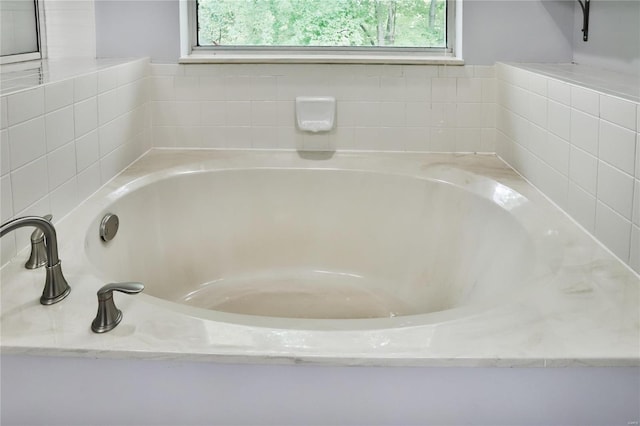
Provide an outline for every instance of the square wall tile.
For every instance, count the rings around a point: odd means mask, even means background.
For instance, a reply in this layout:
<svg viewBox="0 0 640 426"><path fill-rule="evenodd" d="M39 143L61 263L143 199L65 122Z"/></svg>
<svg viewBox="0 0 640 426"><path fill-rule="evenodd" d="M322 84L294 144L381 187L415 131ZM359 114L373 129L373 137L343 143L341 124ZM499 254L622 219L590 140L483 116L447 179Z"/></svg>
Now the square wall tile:
<svg viewBox="0 0 640 426"><path fill-rule="evenodd" d="M558 137L551 133L549 133L547 139L546 153L543 159L546 163L550 165L564 176L568 176L569 172L570 143Z"/></svg>
<svg viewBox="0 0 640 426"><path fill-rule="evenodd" d="M94 163L99 159L99 143L98 130L93 130L75 141L76 147L76 171L82 171Z"/></svg>
<svg viewBox="0 0 640 426"><path fill-rule="evenodd" d="M405 80L403 77L393 76L382 76L380 79L379 95L378 99L382 101L389 102L397 102L406 100L405 87Z"/></svg>
<svg viewBox="0 0 640 426"><path fill-rule="evenodd" d="M14 170L42 156L46 153L45 120L43 116L8 128L10 158L11 168Z"/></svg>
<svg viewBox="0 0 640 426"><path fill-rule="evenodd" d="M226 122L228 126L249 126L251 123L251 102L247 101L229 101L226 105Z"/></svg>
<svg viewBox="0 0 640 426"><path fill-rule="evenodd" d="M483 127L483 116L484 112L482 103L458 103L456 111L456 121L457 127L467 128L468 127L479 128Z"/></svg>
<svg viewBox="0 0 640 426"><path fill-rule="evenodd" d="M534 184L538 186L544 193L562 209L566 209L568 194L568 186L569 184L568 177L560 173L545 163L541 163L538 170L539 174L537 181L537 184L534 180Z"/></svg>
<svg viewBox="0 0 640 426"><path fill-rule="evenodd" d="M636 133L629 130L608 122L604 120L600 120L599 143L599 148L598 150L599 158L629 174L634 176L635 162L635 145Z"/></svg>
<svg viewBox="0 0 640 426"><path fill-rule="evenodd" d="M405 127L405 102L381 102L379 105L379 117L378 126L385 127Z"/></svg>
<svg viewBox="0 0 640 426"><path fill-rule="evenodd" d="M570 159L569 176L571 181L593 196L595 196L597 188L597 181L598 159L586 152L576 147L571 146Z"/></svg>
<svg viewBox="0 0 640 426"><path fill-rule="evenodd" d="M49 152L62 146L73 140L75 135L74 110L73 106L68 106L50 113L45 116L46 129L47 151Z"/></svg>
<svg viewBox="0 0 640 426"><path fill-rule="evenodd" d="M48 173L46 157L40 157L39 159L28 164L16 170L11 173L11 180L14 211L19 212L47 195L49 187L48 184Z"/></svg>
<svg viewBox="0 0 640 426"><path fill-rule="evenodd" d="M408 102L405 106L405 117L407 127L427 127L431 121L431 107L429 103L425 102ZM338 110L338 114L340 114L340 107ZM339 120L338 125L342 124Z"/></svg>
<svg viewBox="0 0 640 426"><path fill-rule="evenodd" d="M481 145L480 152L491 153L495 153L497 149L496 144L496 128L483 128L481 135Z"/></svg>
<svg viewBox="0 0 640 426"><path fill-rule="evenodd" d="M482 79L476 78L457 78L457 102L482 102Z"/></svg>
<svg viewBox="0 0 640 426"><path fill-rule="evenodd" d="M201 103L201 122L203 126L212 126L217 127L226 125L226 101L205 101Z"/></svg>
<svg viewBox="0 0 640 426"><path fill-rule="evenodd" d="M44 87L39 87L37 88L23 91L7 96L7 102L8 124L10 126L35 118L43 114L45 110L44 93Z"/></svg>
<svg viewBox="0 0 640 426"><path fill-rule="evenodd" d="M597 196L599 200L605 203L619 214L629 220L632 218L632 204L634 188L634 178L600 160L598 170L598 177Z"/></svg>
<svg viewBox="0 0 640 426"><path fill-rule="evenodd" d="M49 183L49 190L52 191L66 181L76 176L76 160L75 143L72 142L52 152L47 155Z"/></svg>
<svg viewBox="0 0 640 426"><path fill-rule="evenodd" d="M571 86L565 82L553 79L549 79L547 84L548 92L548 97L552 100L565 105L570 105L571 101Z"/></svg>
<svg viewBox="0 0 640 426"><path fill-rule="evenodd" d="M429 102L432 98L432 93L431 80L426 78L404 77L404 96L400 100L408 102Z"/></svg>
<svg viewBox="0 0 640 426"><path fill-rule="evenodd" d="M100 188L101 184L100 167L100 162L96 162L77 174L77 181L78 199L83 200L87 198Z"/></svg>
<svg viewBox="0 0 640 426"><path fill-rule="evenodd" d="M529 106L528 119L543 128L547 129L547 106L548 102L546 97L531 93L529 95Z"/></svg>
<svg viewBox="0 0 640 426"><path fill-rule="evenodd" d="M492 79L482 79L482 102L492 102L492 103L497 101L497 84L496 80Z"/></svg>
<svg viewBox="0 0 640 426"><path fill-rule="evenodd" d="M75 174L73 177L51 192L50 196L51 210L51 214L56 218L60 219L66 215L77 206L79 201L78 196L78 185Z"/></svg>
<svg viewBox="0 0 640 426"><path fill-rule="evenodd" d="M98 116L97 101L96 96L85 101L74 104L74 117L75 137L80 137L97 128L98 122Z"/></svg>
<svg viewBox="0 0 640 426"><path fill-rule="evenodd" d="M456 128L432 128L430 136L430 150L434 152L452 152L455 150L456 132Z"/></svg>
<svg viewBox="0 0 640 426"><path fill-rule="evenodd" d="M567 212L581 225L589 232L593 233L595 229L596 199L594 196L586 192L581 188L570 182L568 190Z"/></svg>
<svg viewBox="0 0 640 426"><path fill-rule="evenodd" d="M571 136L570 140L573 145L593 155L598 155L598 146L599 124L600 120L596 117L579 111L575 109L571 109L571 121L570 130Z"/></svg>
<svg viewBox="0 0 640 426"><path fill-rule="evenodd" d="M478 128L456 128L455 152L476 152L480 151L481 146L482 134L482 129Z"/></svg>
<svg viewBox="0 0 640 426"><path fill-rule="evenodd" d="M404 143L404 150L408 152L425 152L429 151L430 135L430 129L426 127L407 127L403 129L404 131L403 141Z"/></svg>
<svg viewBox="0 0 640 426"><path fill-rule="evenodd" d="M575 86L571 86L571 106L574 108L592 115L597 116L599 115L599 101L600 97L598 92L584 88Z"/></svg>
<svg viewBox="0 0 640 426"><path fill-rule="evenodd" d="M100 94L97 98L98 112L98 123L100 126L105 124L114 119L118 116L119 110L118 103L117 90L112 90Z"/></svg>
<svg viewBox="0 0 640 426"><path fill-rule="evenodd" d="M93 72L82 76L76 77L74 80L74 101L78 102L97 95L97 90L98 84L97 73Z"/></svg>
<svg viewBox="0 0 640 426"><path fill-rule="evenodd" d="M527 129L528 135L527 143L525 144L521 143L524 147L528 149L537 156L546 161L546 160L549 155L549 145L548 138L552 135L544 129L532 123L527 123L529 124Z"/></svg>
<svg viewBox="0 0 640 426"><path fill-rule="evenodd" d="M448 127L452 128L457 126L456 118L457 114L457 107L455 103L433 103L431 106L431 126L436 127Z"/></svg>
<svg viewBox="0 0 640 426"><path fill-rule="evenodd" d="M433 102L456 102L457 98L456 82L456 78L432 78L431 81L431 96Z"/></svg>
<svg viewBox="0 0 640 426"><path fill-rule="evenodd" d="M547 83L548 79L544 76L533 73L531 73L529 77L529 90L534 93L544 97L548 97Z"/></svg>
<svg viewBox="0 0 640 426"><path fill-rule="evenodd" d="M632 102L628 101L612 96L600 94L600 118L633 131L637 130L637 104Z"/></svg>
<svg viewBox="0 0 640 426"><path fill-rule="evenodd" d="M563 139L570 140L571 134L571 111L569 107L553 101L548 101L548 116L547 120L548 126L548 130Z"/></svg>
<svg viewBox="0 0 640 426"><path fill-rule="evenodd" d="M97 83L98 87L98 93L103 93L103 92L115 89L117 86L117 68L113 67L98 71Z"/></svg>
<svg viewBox="0 0 640 426"><path fill-rule="evenodd" d="M48 84L44 86L45 96L45 112L51 112L70 105L74 102L73 89L73 81L72 79L54 83Z"/></svg>

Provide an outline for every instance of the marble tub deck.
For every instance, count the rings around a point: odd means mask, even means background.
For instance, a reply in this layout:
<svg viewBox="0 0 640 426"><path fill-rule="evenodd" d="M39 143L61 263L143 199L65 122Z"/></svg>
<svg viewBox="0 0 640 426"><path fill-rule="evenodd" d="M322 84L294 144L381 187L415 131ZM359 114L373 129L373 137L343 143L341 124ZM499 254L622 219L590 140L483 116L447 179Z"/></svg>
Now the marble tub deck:
<svg viewBox="0 0 640 426"><path fill-rule="evenodd" d="M640 279L504 163L492 155L371 153L301 154L294 152L199 150L151 150L57 224L63 271L73 291L65 300L52 306L41 306L39 300L44 280L44 269L29 271L22 266L29 252L24 250L1 269L1 324L0 349L3 354L212 361L242 363L309 363L342 365L549 367L584 366L640 366ZM475 308L453 314L446 311L430 314L422 320L393 328L349 327L333 330L329 327L285 328L219 321L196 313L190 308L142 294L134 296L116 295L116 303L125 315L122 323L111 332L99 336L89 329L97 309L96 291L104 284L89 266L84 251L84 234L90 221L111 203L119 189L152 176L159 178L175 173L213 168L298 167L340 168L345 167L429 178L430 169L447 167L464 170L471 184L493 180L512 188L533 202L544 213L539 220L552 219L561 241L562 258L555 272L540 279L536 289L483 309Z"/></svg>

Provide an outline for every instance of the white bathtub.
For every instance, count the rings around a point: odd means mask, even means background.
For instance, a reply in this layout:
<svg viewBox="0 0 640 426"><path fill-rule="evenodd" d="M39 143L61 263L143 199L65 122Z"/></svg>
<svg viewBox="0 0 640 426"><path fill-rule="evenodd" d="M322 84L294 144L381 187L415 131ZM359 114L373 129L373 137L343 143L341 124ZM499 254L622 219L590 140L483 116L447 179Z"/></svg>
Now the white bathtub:
<svg viewBox="0 0 640 426"><path fill-rule="evenodd" d="M111 203L103 208L90 225L84 242L88 258L104 281L140 281L146 284L145 294L195 308L190 313L206 318L262 326L293 328L379 328L421 324L462 315L504 302L532 290L541 276L557 271L562 254L556 241L558 231L530 201L516 191L497 182L449 165L426 164L421 171L405 170L393 162L369 164L361 158L348 156L329 161L307 161L305 167L295 164L270 167L268 163L232 166L218 165L198 170L163 170L144 177L110 194ZM106 245L96 233L104 212L120 216L120 233Z"/></svg>
<svg viewBox="0 0 640 426"><path fill-rule="evenodd" d="M6 353L54 354L259 362L314 362L344 365L501 366L556 366L560 365L639 366L639 279L495 156L343 153L301 156L295 152L153 150L146 155L57 224L63 269L73 290L68 298L50 308L36 304L43 284L40 273L22 269L24 253L2 269L2 350ZM105 335L95 335L88 329L97 307L95 291L112 281L142 281L146 290L137 296L115 295L116 302L125 315L121 325ZM106 212L119 215L120 231L108 244L99 239L98 225Z"/></svg>

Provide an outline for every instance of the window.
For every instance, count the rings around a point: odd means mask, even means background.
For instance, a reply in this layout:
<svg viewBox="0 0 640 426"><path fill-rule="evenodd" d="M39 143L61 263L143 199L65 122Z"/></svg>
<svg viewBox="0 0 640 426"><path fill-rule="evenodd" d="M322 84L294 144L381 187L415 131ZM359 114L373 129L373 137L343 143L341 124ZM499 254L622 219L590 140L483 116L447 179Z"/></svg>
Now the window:
<svg viewBox="0 0 640 426"><path fill-rule="evenodd" d="M40 13L38 1L12 0L2 0L0 3L0 16L1 20L0 25L1 32L0 39L0 63L7 63L38 59L43 58L41 35L42 31L41 24L39 17Z"/></svg>
<svg viewBox="0 0 640 426"><path fill-rule="evenodd" d="M235 55L250 54L282 56L336 55L344 58L371 55L402 55L411 57L426 56L452 56L454 36L454 0L195 0L189 2L190 38L189 53L195 55Z"/></svg>

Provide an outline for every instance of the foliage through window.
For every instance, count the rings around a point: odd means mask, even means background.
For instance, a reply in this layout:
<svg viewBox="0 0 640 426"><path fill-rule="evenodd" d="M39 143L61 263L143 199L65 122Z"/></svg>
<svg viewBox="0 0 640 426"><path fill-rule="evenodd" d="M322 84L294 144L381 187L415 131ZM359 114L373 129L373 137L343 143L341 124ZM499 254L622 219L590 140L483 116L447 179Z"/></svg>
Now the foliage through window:
<svg viewBox="0 0 640 426"><path fill-rule="evenodd" d="M305 47L362 47L447 48L447 0L197 0L198 46Z"/></svg>

